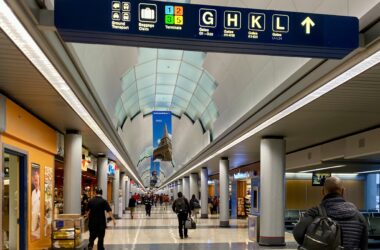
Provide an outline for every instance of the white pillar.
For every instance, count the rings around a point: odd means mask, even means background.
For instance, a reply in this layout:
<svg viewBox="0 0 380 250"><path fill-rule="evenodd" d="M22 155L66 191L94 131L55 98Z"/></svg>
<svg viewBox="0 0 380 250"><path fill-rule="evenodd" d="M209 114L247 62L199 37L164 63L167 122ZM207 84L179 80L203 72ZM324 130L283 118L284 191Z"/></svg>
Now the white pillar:
<svg viewBox="0 0 380 250"><path fill-rule="evenodd" d="M191 199L193 194L194 196L195 194L195 196L199 201L199 193L198 178L198 174L196 173L192 173L190 176L190 195L189 199Z"/></svg>
<svg viewBox="0 0 380 250"><path fill-rule="evenodd" d="M119 215L119 190L120 184L119 186L120 178L120 171L121 170L117 169L115 170L115 174L113 182L112 196L113 198L114 209L113 213L115 218L119 218L118 213Z"/></svg>
<svg viewBox="0 0 380 250"><path fill-rule="evenodd" d="M127 176L127 179L125 183L126 189L126 201L125 208L129 207L129 201L131 197L131 189L130 180Z"/></svg>
<svg viewBox="0 0 380 250"><path fill-rule="evenodd" d="M107 176L108 168L108 159L105 157L100 157L99 159L98 157L97 172L97 180L98 188L102 189L103 194L102 195L103 199L107 200L107 190L108 174Z"/></svg>
<svg viewBox="0 0 380 250"><path fill-rule="evenodd" d="M183 179L179 179L177 183L178 187L176 188L178 188L178 192L182 192L183 194Z"/></svg>
<svg viewBox="0 0 380 250"><path fill-rule="evenodd" d="M81 196L82 184L81 186L82 178L81 168L82 154L82 137L80 134L67 132L65 136L64 143L64 184L63 188L64 202L64 214L81 214Z"/></svg>
<svg viewBox="0 0 380 250"><path fill-rule="evenodd" d="M285 231L284 222L285 200L285 141L281 138L266 138L261 140L260 153L261 168L260 175L261 190L260 199L260 237L259 244L267 246L280 246L285 245Z"/></svg>
<svg viewBox="0 0 380 250"><path fill-rule="evenodd" d="M222 158L219 163L219 167L220 193L220 199L219 204L220 214L219 219L220 217L220 227L229 227L229 177L228 173L229 169L229 162L228 158Z"/></svg>
<svg viewBox="0 0 380 250"><path fill-rule="evenodd" d="M183 196L189 200L191 198L190 195L190 183L189 176L187 176L183 178Z"/></svg>
<svg viewBox="0 0 380 250"><path fill-rule="evenodd" d="M208 218L208 169L205 167L203 167L201 171L201 218Z"/></svg>
<svg viewBox="0 0 380 250"><path fill-rule="evenodd" d="M124 172L120 174L120 184L122 192L122 207L123 213L125 212L126 198L126 191L125 178L125 174Z"/></svg>
<svg viewBox="0 0 380 250"><path fill-rule="evenodd" d="M174 186L173 191L173 196L174 200L178 198L178 195L177 195L179 191L178 186L178 182L174 182L173 185Z"/></svg>

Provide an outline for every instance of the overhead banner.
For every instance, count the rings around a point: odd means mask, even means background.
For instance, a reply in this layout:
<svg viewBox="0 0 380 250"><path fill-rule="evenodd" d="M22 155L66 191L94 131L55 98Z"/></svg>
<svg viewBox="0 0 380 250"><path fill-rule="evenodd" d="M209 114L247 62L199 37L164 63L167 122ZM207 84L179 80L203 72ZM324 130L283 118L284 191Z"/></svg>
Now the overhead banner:
<svg viewBox="0 0 380 250"><path fill-rule="evenodd" d="M357 17L352 17L306 13L239 8L205 5L150 1L124 1L104 0L100 1L88 0L55 0L55 24L57 29L64 41L70 42L146 47L191 50L214 52L254 54L322 58L342 58L359 46L359 23Z"/></svg>
<svg viewBox="0 0 380 250"><path fill-rule="evenodd" d="M150 186L155 187L157 183L160 176L160 161L168 162L172 162L172 116L171 112L166 112L156 111L152 113L153 135L153 154L151 158L150 179Z"/></svg>

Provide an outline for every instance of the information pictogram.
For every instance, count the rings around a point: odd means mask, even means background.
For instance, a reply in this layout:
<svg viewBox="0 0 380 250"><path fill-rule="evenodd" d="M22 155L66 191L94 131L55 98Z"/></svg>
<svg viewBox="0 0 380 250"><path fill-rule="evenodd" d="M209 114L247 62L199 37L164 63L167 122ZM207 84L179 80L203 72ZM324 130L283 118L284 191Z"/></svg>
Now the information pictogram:
<svg viewBox="0 0 380 250"><path fill-rule="evenodd" d="M200 27L211 28L215 28L217 25L217 11L214 9L209 9L201 8L199 11L200 16L199 17L199 23Z"/></svg>
<svg viewBox="0 0 380 250"><path fill-rule="evenodd" d="M155 23L157 22L157 5L153 4L139 4L139 20L140 22Z"/></svg>
<svg viewBox="0 0 380 250"><path fill-rule="evenodd" d="M184 23L183 11L183 7L181 6L166 5L165 8L165 24L168 25L183 25Z"/></svg>

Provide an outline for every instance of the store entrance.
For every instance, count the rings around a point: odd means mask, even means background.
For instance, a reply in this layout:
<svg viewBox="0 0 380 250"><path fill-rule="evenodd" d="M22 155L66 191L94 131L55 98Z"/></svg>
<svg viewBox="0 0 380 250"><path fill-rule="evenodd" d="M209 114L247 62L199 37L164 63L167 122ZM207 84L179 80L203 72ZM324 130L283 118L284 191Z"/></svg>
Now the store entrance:
<svg viewBox="0 0 380 250"><path fill-rule="evenodd" d="M27 192L26 156L22 154L5 149L3 161L3 198L2 235L3 241L2 249L26 249L26 230Z"/></svg>

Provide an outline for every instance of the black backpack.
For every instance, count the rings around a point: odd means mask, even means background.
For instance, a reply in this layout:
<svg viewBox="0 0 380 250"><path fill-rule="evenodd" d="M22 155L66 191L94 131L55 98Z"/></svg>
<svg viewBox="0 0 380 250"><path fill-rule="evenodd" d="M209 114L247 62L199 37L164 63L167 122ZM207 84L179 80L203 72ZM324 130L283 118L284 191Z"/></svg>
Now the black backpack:
<svg viewBox="0 0 380 250"><path fill-rule="evenodd" d="M335 221L327 216L327 213L325 209L321 204L318 207L319 214L314 220L308 227L305 236L304 241L300 249L309 250L330 250L345 249L341 245L341 229L339 224Z"/></svg>
<svg viewBox="0 0 380 250"><path fill-rule="evenodd" d="M178 198L175 202L175 212L178 213L188 213L188 209L185 201L185 198L181 197L182 198Z"/></svg>

